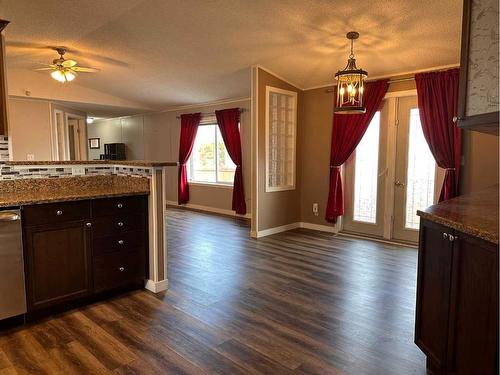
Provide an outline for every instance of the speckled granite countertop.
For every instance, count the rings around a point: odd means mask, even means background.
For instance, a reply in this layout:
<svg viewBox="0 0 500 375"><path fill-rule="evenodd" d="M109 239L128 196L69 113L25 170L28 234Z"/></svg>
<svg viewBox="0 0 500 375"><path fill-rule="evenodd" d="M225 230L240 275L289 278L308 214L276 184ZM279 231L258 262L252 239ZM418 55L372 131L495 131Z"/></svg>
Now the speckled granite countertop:
<svg viewBox="0 0 500 375"><path fill-rule="evenodd" d="M0 181L0 207L10 207L64 201L70 201L119 196L138 195L149 194L149 178L108 175L102 176L93 176L71 177L52 179L29 179L5 181Z"/></svg>
<svg viewBox="0 0 500 375"><path fill-rule="evenodd" d="M126 160L122 161L114 160L90 160L88 161L10 161L5 164L7 165L20 166L27 165L25 166L54 165L123 165L127 166L148 167L157 167L172 166L176 166L179 164L176 162L150 161L138 160Z"/></svg>
<svg viewBox="0 0 500 375"><path fill-rule="evenodd" d="M447 226L462 232L485 240L497 244L499 243L499 186L497 185L487 189L457 197L441 203L431 206L425 210L416 212L419 216L430 221Z"/></svg>

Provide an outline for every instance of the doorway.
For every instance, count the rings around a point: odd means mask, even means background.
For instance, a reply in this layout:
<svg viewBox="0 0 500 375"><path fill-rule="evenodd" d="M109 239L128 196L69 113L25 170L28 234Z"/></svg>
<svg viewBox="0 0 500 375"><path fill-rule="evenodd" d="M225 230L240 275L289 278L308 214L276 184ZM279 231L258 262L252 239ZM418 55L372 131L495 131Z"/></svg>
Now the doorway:
<svg viewBox="0 0 500 375"><path fill-rule="evenodd" d="M67 160L87 160L87 149L86 140L87 136L86 125L86 120L84 116L76 115L68 113L67 113L57 109L54 110L53 137L53 159L62 161Z"/></svg>
<svg viewBox="0 0 500 375"><path fill-rule="evenodd" d="M436 164L423 135L416 96L385 98L381 109L376 113L360 143L345 165L344 171L345 183L345 214L343 220L343 231L404 242L416 243L418 239L419 218L416 214L417 210L423 209L437 202L444 172Z"/></svg>

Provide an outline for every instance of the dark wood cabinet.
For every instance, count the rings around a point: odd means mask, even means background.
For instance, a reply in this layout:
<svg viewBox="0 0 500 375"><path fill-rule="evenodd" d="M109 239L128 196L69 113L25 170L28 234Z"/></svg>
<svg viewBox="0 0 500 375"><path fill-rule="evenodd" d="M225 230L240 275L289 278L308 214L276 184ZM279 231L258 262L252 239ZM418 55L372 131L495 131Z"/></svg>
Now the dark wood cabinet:
<svg viewBox="0 0 500 375"><path fill-rule="evenodd" d="M147 200L145 195L119 198L87 200L72 202L64 202L26 206L23 210L23 224L27 286L28 311L40 310L116 288L131 285L142 285L146 276L146 265L148 241L147 234Z"/></svg>
<svg viewBox="0 0 500 375"><path fill-rule="evenodd" d="M498 246L426 220L422 220L420 232L415 338L415 342L427 356L428 369L437 374L496 374L498 359Z"/></svg>
<svg viewBox="0 0 500 375"><path fill-rule="evenodd" d="M88 295L91 290L91 284L90 261L91 257L90 234L84 221L72 221L74 222L50 224L29 227L25 227L25 254L27 273L27 294L28 310L34 310L51 306L59 303Z"/></svg>

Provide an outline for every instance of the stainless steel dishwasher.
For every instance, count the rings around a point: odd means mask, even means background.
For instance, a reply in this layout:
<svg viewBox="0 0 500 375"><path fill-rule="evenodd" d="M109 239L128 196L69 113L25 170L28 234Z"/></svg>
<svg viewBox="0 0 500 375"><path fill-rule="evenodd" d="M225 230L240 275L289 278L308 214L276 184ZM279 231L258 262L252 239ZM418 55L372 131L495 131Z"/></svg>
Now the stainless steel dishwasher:
<svg viewBox="0 0 500 375"><path fill-rule="evenodd" d="M26 313L25 283L22 238L21 215L20 209L14 210L0 210L0 320Z"/></svg>

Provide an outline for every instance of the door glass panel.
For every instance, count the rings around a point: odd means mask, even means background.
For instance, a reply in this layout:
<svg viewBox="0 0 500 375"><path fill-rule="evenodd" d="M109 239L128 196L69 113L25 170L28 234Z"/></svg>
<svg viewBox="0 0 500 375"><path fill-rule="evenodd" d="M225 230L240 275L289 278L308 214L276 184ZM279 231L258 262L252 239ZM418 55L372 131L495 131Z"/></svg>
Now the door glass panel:
<svg viewBox="0 0 500 375"><path fill-rule="evenodd" d="M435 161L424 137L420 121L419 112L418 108L412 108L410 114L408 160L406 200L406 212L405 227L411 229L419 229L419 218L416 214L417 210L424 209L433 204L435 176Z"/></svg>
<svg viewBox="0 0 500 375"><path fill-rule="evenodd" d="M370 223L376 223L377 201L378 167L379 141L380 127L380 112L376 112L362 139L356 149L354 187L354 209L353 220Z"/></svg>

